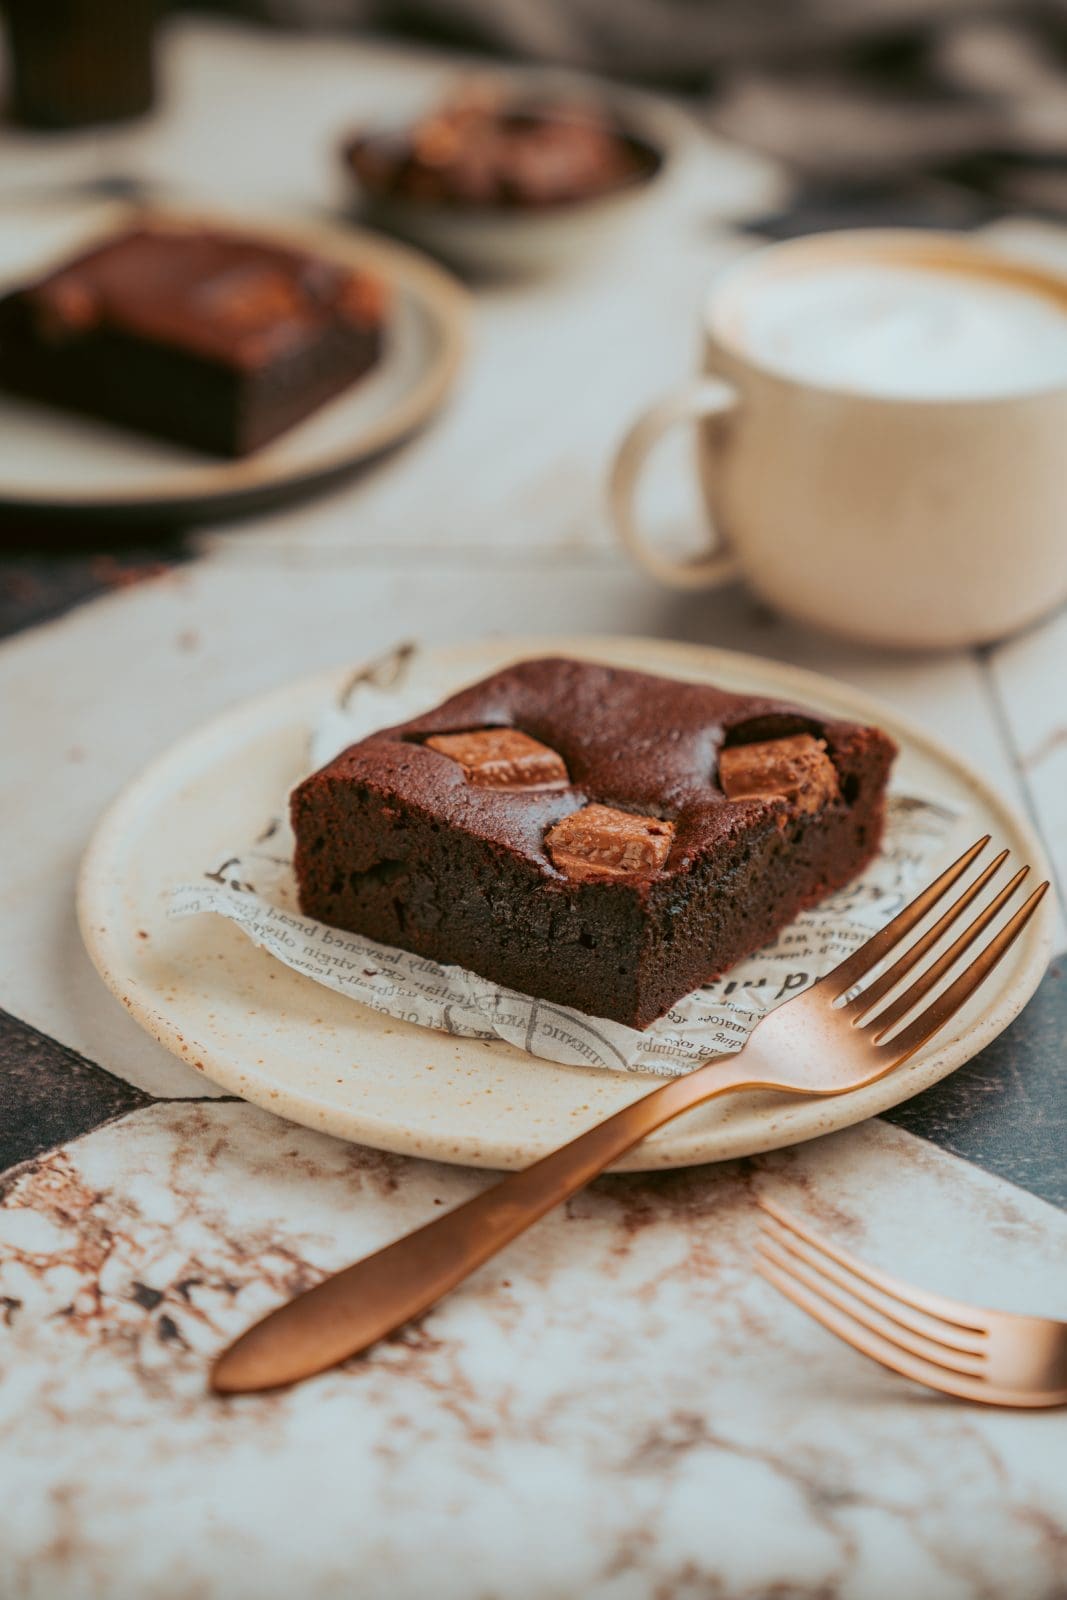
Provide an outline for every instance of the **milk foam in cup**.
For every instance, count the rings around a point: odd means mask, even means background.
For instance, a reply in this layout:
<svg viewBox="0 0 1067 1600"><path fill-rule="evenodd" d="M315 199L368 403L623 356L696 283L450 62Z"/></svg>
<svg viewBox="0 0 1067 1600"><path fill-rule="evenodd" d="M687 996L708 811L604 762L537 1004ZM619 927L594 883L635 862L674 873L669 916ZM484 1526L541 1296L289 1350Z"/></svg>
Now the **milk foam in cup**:
<svg viewBox="0 0 1067 1600"><path fill-rule="evenodd" d="M752 284L738 308L735 332L751 356L774 371L803 382L890 397L933 399L977 398L1032 393L1067 383L1067 301L1019 282L976 272L901 263L827 263L772 275Z"/></svg>

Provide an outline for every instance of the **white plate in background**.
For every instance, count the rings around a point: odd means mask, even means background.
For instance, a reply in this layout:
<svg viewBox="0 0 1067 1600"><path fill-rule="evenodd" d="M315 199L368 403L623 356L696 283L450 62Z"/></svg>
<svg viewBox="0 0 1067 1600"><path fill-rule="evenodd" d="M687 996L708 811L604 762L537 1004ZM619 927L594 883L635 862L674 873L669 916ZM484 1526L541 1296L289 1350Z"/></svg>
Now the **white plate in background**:
<svg viewBox="0 0 1067 1600"><path fill-rule="evenodd" d="M465 347L469 305L467 293L449 273L411 248L350 227L311 220L203 210L185 206L136 207L123 203L59 204L0 208L0 295L104 236L151 217L235 230L379 273L392 290L393 305L382 358L367 375L261 450L238 460L222 459L0 392L0 511L76 516L188 519L243 513L324 483L393 446L427 422L443 402L459 368Z"/></svg>

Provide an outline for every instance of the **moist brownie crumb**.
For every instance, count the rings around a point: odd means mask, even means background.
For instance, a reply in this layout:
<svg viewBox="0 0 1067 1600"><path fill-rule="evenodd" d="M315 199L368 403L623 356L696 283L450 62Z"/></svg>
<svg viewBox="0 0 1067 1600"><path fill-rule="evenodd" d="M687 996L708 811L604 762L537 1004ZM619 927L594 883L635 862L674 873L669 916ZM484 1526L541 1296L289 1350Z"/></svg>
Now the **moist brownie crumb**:
<svg viewBox="0 0 1067 1600"><path fill-rule="evenodd" d="M770 940L802 910L852 878L877 851L883 826L886 782L896 748L881 730L823 717L790 703L568 659L523 661L460 692L435 709L356 743L297 787L291 802L301 906L320 920L476 973L523 993L642 1028L685 995Z"/></svg>

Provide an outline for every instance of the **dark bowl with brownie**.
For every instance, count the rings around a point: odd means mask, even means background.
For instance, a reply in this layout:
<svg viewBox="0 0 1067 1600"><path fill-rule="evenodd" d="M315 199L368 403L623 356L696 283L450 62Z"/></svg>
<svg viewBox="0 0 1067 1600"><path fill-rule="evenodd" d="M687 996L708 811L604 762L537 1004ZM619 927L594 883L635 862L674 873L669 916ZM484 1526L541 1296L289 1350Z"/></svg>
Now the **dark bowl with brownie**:
<svg viewBox="0 0 1067 1600"><path fill-rule="evenodd" d="M346 171L358 184L364 212L370 222L401 234L470 271L515 274L564 266L616 236L668 165L669 143L665 125L635 98L618 93L513 89L475 82L461 87L416 120L400 126L362 129L346 138L342 153Z"/></svg>

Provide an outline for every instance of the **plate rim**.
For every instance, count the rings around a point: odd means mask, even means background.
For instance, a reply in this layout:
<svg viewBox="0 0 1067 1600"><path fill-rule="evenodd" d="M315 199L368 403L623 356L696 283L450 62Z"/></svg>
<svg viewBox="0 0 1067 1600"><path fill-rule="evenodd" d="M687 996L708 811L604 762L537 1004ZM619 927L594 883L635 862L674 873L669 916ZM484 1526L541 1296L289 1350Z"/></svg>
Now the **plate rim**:
<svg viewBox="0 0 1067 1600"><path fill-rule="evenodd" d="M441 346L407 393L389 406L349 444L320 451L307 462L274 465L263 461L270 449L230 461L206 457L185 467L162 467L158 484L127 489L51 489L45 494L0 486L0 511L38 515L130 516L203 514L208 507L212 516L248 508L268 496L282 496L325 484L399 444L431 419L452 389L469 348L474 299L453 273L417 247L338 219L323 219L284 210L273 212L162 200L100 207L99 221L85 227L86 244L137 221L228 229L268 241L312 248L354 265L367 265L407 292L432 322Z"/></svg>
<svg viewBox="0 0 1067 1600"><path fill-rule="evenodd" d="M238 701L171 742L121 789L100 817L82 857L77 880L76 911L83 944L102 981L136 1022L173 1054L188 1063L191 1059L180 1026L139 995L141 980L124 963L117 911L123 887L110 871L115 850L141 810L141 797L199 747L225 739L231 729L268 718L273 708L338 685L365 664L348 660ZM931 733L874 696L820 673L766 657L704 645L627 635L507 636L422 648L422 658L453 672L470 660L472 673L497 669L478 657L483 654L505 661L568 652L585 658L651 651L662 659L647 670L669 670L703 658L706 670L770 670L798 688L795 695L830 707L840 695L853 715L866 717L937 758L994 813L1003 815L1024 846L1034 875L1050 876L1045 852L1027 817L967 762ZM809 1112L813 1127L781 1129L773 1105L786 1097L770 1097L762 1135L721 1140L728 1148L707 1154L707 1134L647 1142L613 1167L613 1171L658 1170L725 1160L790 1146L858 1124L908 1100L964 1065L1001 1033L1027 1004L1047 971L1052 952L1054 916L1047 897L1020 946L1024 963L1011 989L985 1010L955 1047L942 1046L863 1089L825 1100L788 1100L784 1111ZM197 1041L198 1068L220 1088L287 1119L345 1139L397 1153L465 1165L504 1169L524 1165L555 1146L544 1141L499 1137L412 1134L371 1111L338 1107L311 1094L265 1076L249 1078L240 1062L213 1055L209 1043ZM666 1080L651 1074L622 1073L616 1076L648 1090ZM578 1087L591 1069L543 1064L573 1074Z"/></svg>

